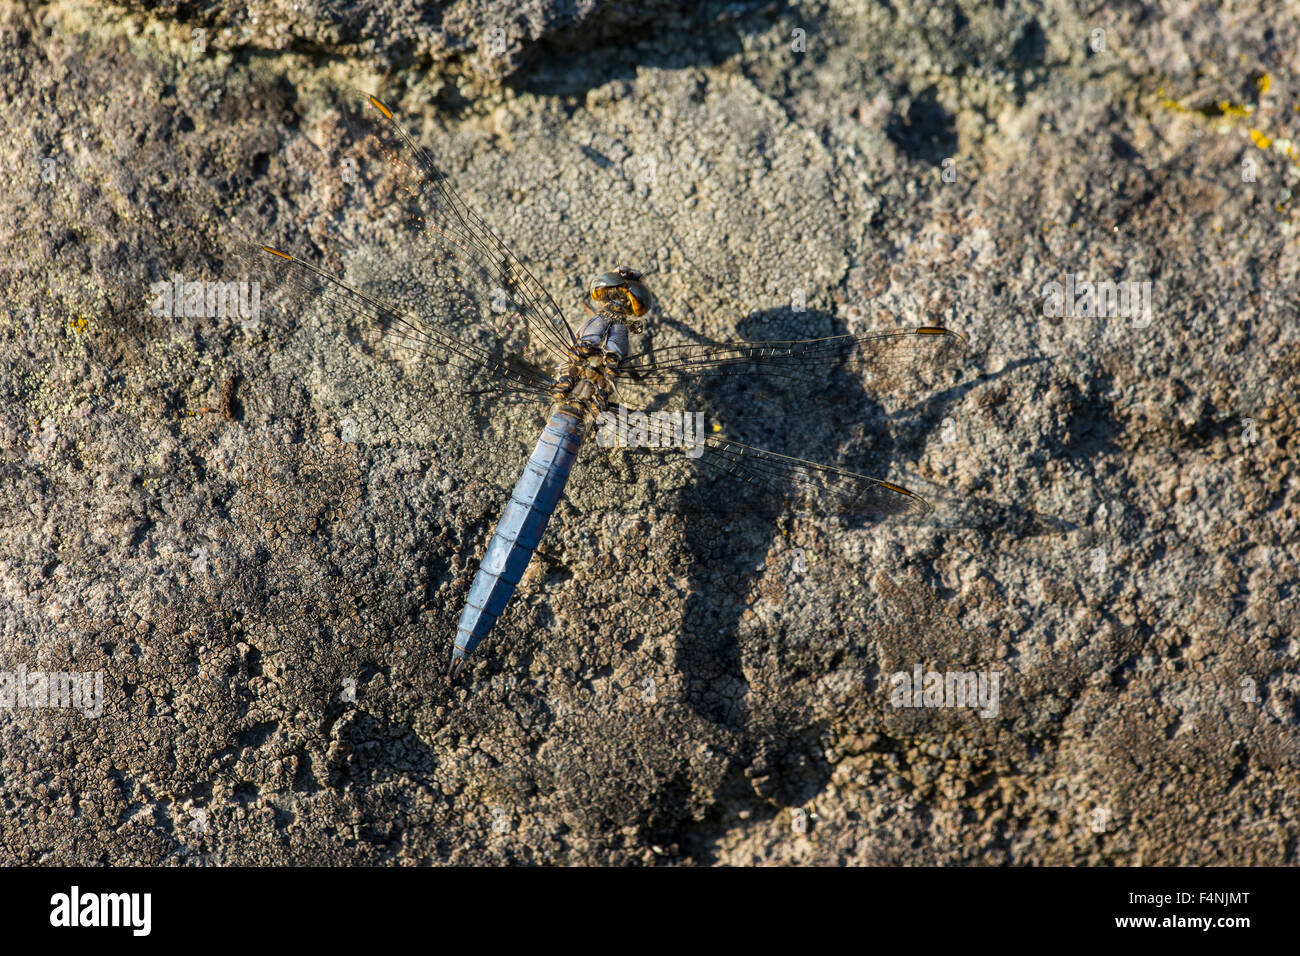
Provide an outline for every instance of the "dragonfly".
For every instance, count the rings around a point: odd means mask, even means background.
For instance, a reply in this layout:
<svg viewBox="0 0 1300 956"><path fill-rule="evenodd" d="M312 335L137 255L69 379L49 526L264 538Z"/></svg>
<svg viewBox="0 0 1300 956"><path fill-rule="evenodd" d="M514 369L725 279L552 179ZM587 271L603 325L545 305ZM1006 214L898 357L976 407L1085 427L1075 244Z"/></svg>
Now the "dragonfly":
<svg viewBox="0 0 1300 956"><path fill-rule="evenodd" d="M510 492L471 584L454 636L449 673L454 680L506 611L563 496L589 507L627 507L672 496L678 507L750 514L924 515L932 508L924 497L895 482L762 448L744 439L754 424L770 433L774 416L725 414L785 399L802 403L822 393L835 370L876 380L954 364L967 345L961 333L933 325L860 334L774 341L695 342L634 350L658 304L643 273L622 264L586 282L574 325L551 294L454 187L432 157L380 99L369 95L365 118L349 116L337 159L340 176L351 185L339 241L310 252L264 244L257 251L270 282L262 298L278 302L291 322L313 309L375 363L400 367L427 398L412 409L432 408L460 424L442 430L438 451L467 475ZM519 412L519 404L546 420L524 463L518 431L537 419ZM394 233L409 247L394 253Z"/></svg>

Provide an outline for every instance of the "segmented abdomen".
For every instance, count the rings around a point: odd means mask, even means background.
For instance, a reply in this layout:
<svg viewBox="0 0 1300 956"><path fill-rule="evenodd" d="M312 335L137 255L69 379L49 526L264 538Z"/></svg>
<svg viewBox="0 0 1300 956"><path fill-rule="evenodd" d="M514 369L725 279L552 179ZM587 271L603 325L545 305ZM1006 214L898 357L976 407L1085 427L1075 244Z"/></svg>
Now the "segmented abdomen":
<svg viewBox="0 0 1300 956"><path fill-rule="evenodd" d="M463 660L491 630L516 588L539 542L565 486L585 434L583 422L569 411L555 408L514 490L481 562L458 625L453 664Z"/></svg>

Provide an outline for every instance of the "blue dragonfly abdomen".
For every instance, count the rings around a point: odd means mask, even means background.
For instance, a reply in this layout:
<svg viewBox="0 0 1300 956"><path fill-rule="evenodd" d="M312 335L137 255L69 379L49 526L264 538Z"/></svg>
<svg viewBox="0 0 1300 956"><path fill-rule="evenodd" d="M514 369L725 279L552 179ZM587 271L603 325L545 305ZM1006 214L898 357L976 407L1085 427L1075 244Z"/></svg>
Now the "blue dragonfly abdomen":
<svg viewBox="0 0 1300 956"><path fill-rule="evenodd" d="M595 312L569 348L566 361L559 367L551 393L555 400L546 425L512 493L478 569L458 624L450 674L454 678L472 651L490 632L512 597L559 502L591 423L608 407L618 370L628 353L628 327L649 308L650 296L638 273L623 266L618 272L599 275L590 286L591 299L604 307Z"/></svg>
<svg viewBox="0 0 1300 956"><path fill-rule="evenodd" d="M581 418L561 406L552 410L546 426L517 483L480 564L458 624L450 673L454 677L472 651L491 631L497 619L504 611L531 559L563 492L587 429Z"/></svg>

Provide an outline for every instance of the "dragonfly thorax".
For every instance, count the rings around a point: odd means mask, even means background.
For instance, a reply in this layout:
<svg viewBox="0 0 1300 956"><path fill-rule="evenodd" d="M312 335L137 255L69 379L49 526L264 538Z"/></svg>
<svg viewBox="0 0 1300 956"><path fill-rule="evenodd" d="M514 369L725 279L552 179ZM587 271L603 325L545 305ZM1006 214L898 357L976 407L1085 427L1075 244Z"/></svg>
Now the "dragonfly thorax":
<svg viewBox="0 0 1300 956"><path fill-rule="evenodd" d="M615 381L621 364L629 352L628 327L617 312L606 309L590 318L569 350L565 361L560 364L551 393L555 403L590 423L609 406L615 391Z"/></svg>
<svg viewBox="0 0 1300 956"><path fill-rule="evenodd" d="M592 347L589 354L599 355L603 353L616 355L620 362L627 357L629 350L628 327L618 314L608 311L603 311L589 318L578 337L578 344Z"/></svg>

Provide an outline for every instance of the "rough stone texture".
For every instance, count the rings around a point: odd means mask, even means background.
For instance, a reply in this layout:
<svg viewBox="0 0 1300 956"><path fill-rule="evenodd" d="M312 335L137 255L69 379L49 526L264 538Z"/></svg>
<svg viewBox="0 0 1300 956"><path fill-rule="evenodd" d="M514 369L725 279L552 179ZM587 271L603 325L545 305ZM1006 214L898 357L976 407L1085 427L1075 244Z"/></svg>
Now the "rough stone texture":
<svg viewBox="0 0 1300 956"><path fill-rule="evenodd" d="M0 283L0 669L103 671L103 717L37 708L0 712L0 861L7 863L836 863L1123 864L1296 863L1298 829L1296 543L1296 323L1300 6L1269 4L941 4L707 5L686 15L640 4L452 4L437 10L384 2L368 5L139 3L4 7L0 49ZM940 322L969 333L972 345L959 371L872 398L843 460L927 487L940 506L932 522L855 525L790 516L775 523L678 515L634 501L616 514L564 507L498 632L457 687L443 680L454 622L503 497L439 457L450 428L384 370L369 370L320 322L286 333L220 319L163 320L149 310L153 281L238 278L238 239L323 244L338 204L329 153L356 89L382 93L566 307L612 258L646 267L665 308L665 332L758 338ZM890 675L916 667L1001 672L999 713L891 706ZM1067 276L1153 283L1153 321L1045 316L1041 289ZM359 401L381 422L424 422L407 440L340 441L340 422ZM774 408L792 441L810 431L801 409ZM495 54L480 38L499 26L507 49ZM805 290L811 312L790 313L791 290Z"/></svg>

